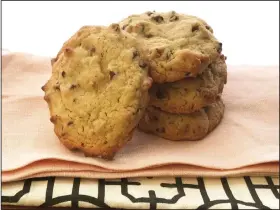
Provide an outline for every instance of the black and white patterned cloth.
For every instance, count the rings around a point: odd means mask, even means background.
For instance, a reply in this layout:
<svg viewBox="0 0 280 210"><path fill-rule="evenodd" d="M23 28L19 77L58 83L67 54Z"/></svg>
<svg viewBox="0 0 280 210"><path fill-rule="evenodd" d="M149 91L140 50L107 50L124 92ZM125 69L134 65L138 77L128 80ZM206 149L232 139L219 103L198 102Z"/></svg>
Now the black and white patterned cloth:
<svg viewBox="0 0 280 210"><path fill-rule="evenodd" d="M97 180L93 179L50 177L45 178L35 178L22 181L7 183L2 183L2 204L7 205L54 207L81 207L94 208L103 207L139 209L204 209L279 209L279 177L250 177L228 178L183 178L179 177L173 178L157 178L155 177L107 180L101 179Z"/></svg>

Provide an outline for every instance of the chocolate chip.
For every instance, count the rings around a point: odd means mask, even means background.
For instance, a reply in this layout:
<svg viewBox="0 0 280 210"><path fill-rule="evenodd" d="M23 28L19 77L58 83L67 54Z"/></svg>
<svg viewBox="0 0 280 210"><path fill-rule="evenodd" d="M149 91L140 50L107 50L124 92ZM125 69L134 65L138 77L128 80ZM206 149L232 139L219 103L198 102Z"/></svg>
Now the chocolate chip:
<svg viewBox="0 0 280 210"><path fill-rule="evenodd" d="M166 59L169 60L172 54L171 50L170 52L169 50L166 54Z"/></svg>
<svg viewBox="0 0 280 210"><path fill-rule="evenodd" d="M67 126L69 126L73 124L73 121L69 121L67 124Z"/></svg>
<svg viewBox="0 0 280 210"><path fill-rule="evenodd" d="M158 120L157 116L151 116L150 119L154 121L158 121Z"/></svg>
<svg viewBox="0 0 280 210"><path fill-rule="evenodd" d="M115 72L111 71L109 72L110 78L111 81L116 74Z"/></svg>
<svg viewBox="0 0 280 210"><path fill-rule="evenodd" d="M165 128L163 127L161 128L157 128L156 131L160 133L165 133Z"/></svg>
<svg viewBox="0 0 280 210"><path fill-rule="evenodd" d="M192 28L192 32L198 31L199 29L199 25L193 25Z"/></svg>
<svg viewBox="0 0 280 210"><path fill-rule="evenodd" d="M180 18L176 15L172 15L169 20L171 22L176 21Z"/></svg>
<svg viewBox="0 0 280 210"><path fill-rule="evenodd" d="M129 24L125 24L124 26L123 24L122 30L126 30L125 29L128 25Z"/></svg>
<svg viewBox="0 0 280 210"><path fill-rule="evenodd" d="M73 52L73 49L69 47L66 47L64 51L64 52L66 56L70 56Z"/></svg>
<svg viewBox="0 0 280 210"><path fill-rule="evenodd" d="M192 104L190 108L192 111L194 107L194 104ZM195 97L194 96L194 98L195 98Z"/></svg>
<svg viewBox="0 0 280 210"><path fill-rule="evenodd" d="M163 55L164 49L161 49L157 48L155 50L156 52L155 57L161 57L162 53Z"/></svg>
<svg viewBox="0 0 280 210"><path fill-rule="evenodd" d="M211 29L211 27L207 25L206 26L205 25L206 29L210 31Z"/></svg>
<svg viewBox="0 0 280 210"><path fill-rule="evenodd" d="M84 143L81 143L81 146L84 147Z"/></svg>
<svg viewBox="0 0 280 210"><path fill-rule="evenodd" d="M62 71L61 75L63 76L61 77L65 77L66 75L65 71Z"/></svg>
<svg viewBox="0 0 280 210"><path fill-rule="evenodd" d="M51 116L50 120L52 123L56 123L57 119L57 117L55 116Z"/></svg>
<svg viewBox="0 0 280 210"><path fill-rule="evenodd" d="M139 56L139 53L136 49L134 52L133 50L133 54L132 59L137 58L135 57Z"/></svg>
<svg viewBox="0 0 280 210"><path fill-rule="evenodd" d="M71 90L75 89L75 87L76 89L78 85L72 84L70 87Z"/></svg>
<svg viewBox="0 0 280 210"><path fill-rule="evenodd" d="M60 86L59 85L55 85L54 88L56 90L60 90Z"/></svg>
<svg viewBox="0 0 280 210"><path fill-rule="evenodd" d="M45 91L46 85L45 85L40 88L44 91Z"/></svg>
<svg viewBox="0 0 280 210"><path fill-rule="evenodd" d="M227 58L227 57L222 54L221 53L220 58L225 61Z"/></svg>
<svg viewBox="0 0 280 210"><path fill-rule="evenodd" d="M114 31L119 32L120 30L119 24L111 24L111 27Z"/></svg>
<svg viewBox="0 0 280 210"><path fill-rule="evenodd" d="M90 55L94 55L92 54L96 52L96 48L93 46L90 50Z"/></svg>
<svg viewBox="0 0 280 210"><path fill-rule="evenodd" d="M139 67L144 68L148 65L142 60L140 60L139 63Z"/></svg>
<svg viewBox="0 0 280 210"><path fill-rule="evenodd" d="M156 97L159 99L163 99L166 98L166 97L164 93L161 89L158 89L156 93Z"/></svg>
<svg viewBox="0 0 280 210"><path fill-rule="evenodd" d="M164 18L162 16L158 15L156 16L152 16L154 17L150 18L158 23L160 23L164 21Z"/></svg>
<svg viewBox="0 0 280 210"><path fill-rule="evenodd" d="M217 53L221 53L222 51L222 43L219 43L219 46L217 51L219 52Z"/></svg>
<svg viewBox="0 0 280 210"><path fill-rule="evenodd" d="M146 39L147 38L150 38L154 36L151 34L145 34Z"/></svg>
<svg viewBox="0 0 280 210"><path fill-rule="evenodd" d="M44 98L45 101L49 102L50 100L49 96L45 95Z"/></svg>

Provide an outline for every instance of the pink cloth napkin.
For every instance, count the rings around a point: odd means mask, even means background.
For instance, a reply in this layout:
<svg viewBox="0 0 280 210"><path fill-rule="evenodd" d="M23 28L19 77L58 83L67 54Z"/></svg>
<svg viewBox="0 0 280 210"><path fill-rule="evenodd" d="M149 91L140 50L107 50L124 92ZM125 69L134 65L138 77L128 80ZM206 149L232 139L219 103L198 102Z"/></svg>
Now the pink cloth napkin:
<svg viewBox="0 0 280 210"><path fill-rule="evenodd" d="M63 176L95 178L113 178L143 176L211 176L215 177L224 176L257 175L277 175L279 171L279 72L278 67L228 67L228 82L224 90L223 97L226 108L224 118L219 126L203 140L191 142L184 141L176 142L165 140L155 136L136 131L131 141L118 153L113 161L108 161L96 158L84 157L82 153L69 151L60 143L53 130L53 126L49 120L49 113L47 104L43 99L43 92L40 87L49 79L51 72L51 67L49 58L20 53L10 53L2 55L3 108L2 159L2 181L7 182L31 177L44 176Z"/></svg>

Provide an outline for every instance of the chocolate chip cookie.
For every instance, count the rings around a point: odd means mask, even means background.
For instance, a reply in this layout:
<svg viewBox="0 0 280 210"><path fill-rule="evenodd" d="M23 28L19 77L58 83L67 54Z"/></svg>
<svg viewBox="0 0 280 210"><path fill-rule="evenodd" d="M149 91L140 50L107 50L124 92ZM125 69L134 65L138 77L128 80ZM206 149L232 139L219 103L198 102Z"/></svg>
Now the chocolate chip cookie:
<svg viewBox="0 0 280 210"><path fill-rule="evenodd" d="M136 15L132 15L120 22L121 29L130 33L137 38L141 44L141 49L144 53L146 61L149 63L151 76L156 83L173 82L188 77L194 77L206 69L209 64L219 56L222 51L222 44L214 37L212 28L203 20L194 16L179 14L173 11L166 13L147 12L143 14Z"/></svg>
<svg viewBox="0 0 280 210"><path fill-rule="evenodd" d="M147 108L145 113L139 124L139 129L145 132L154 134L163 138L176 141L179 140L198 140L203 138L217 126L220 122L223 116L224 110L224 105L221 99L218 99L217 101L207 107L192 113L183 115L181 114L174 114L163 111L155 107L151 106Z"/></svg>
<svg viewBox="0 0 280 210"><path fill-rule="evenodd" d="M157 107L164 111L172 113L190 113L198 110L214 102L218 96L222 93L224 85L227 81L227 67L225 61L224 56L222 56L208 66L208 68L200 75L195 78L188 78L178 81L170 83L158 84L154 84L150 90L150 95L151 99L149 104L153 106Z"/></svg>
<svg viewBox="0 0 280 210"><path fill-rule="evenodd" d="M54 131L62 143L68 148L81 150L87 156L98 156L107 159L112 159L117 151L129 140L131 139L133 131L137 125L148 103L148 90L151 85L151 78L148 77L147 68L140 54L135 47L136 40L130 35L120 29L118 24L112 24L108 28L102 27L89 26L83 27L67 41L59 52L56 58L52 59L52 74L50 79L42 88L45 93L44 99L47 101L51 116L50 120L54 125Z"/></svg>

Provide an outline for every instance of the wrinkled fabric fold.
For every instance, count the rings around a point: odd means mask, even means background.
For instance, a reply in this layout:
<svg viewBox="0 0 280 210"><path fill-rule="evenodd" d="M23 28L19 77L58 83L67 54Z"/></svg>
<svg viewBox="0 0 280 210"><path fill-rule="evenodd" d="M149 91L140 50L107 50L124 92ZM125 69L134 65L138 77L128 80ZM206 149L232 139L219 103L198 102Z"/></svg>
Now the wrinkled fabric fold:
<svg viewBox="0 0 280 210"><path fill-rule="evenodd" d="M54 133L52 124L49 120L49 112L47 104L43 99L43 92L40 87L50 78L51 68L50 58L43 57L21 53L4 53L2 57L2 156L2 181L7 182L32 177L53 175L92 178L111 178L145 176L165 176L169 175L182 176L238 176L259 174L276 175L279 171L279 67L228 66L228 81L222 97L226 107L224 117L220 125L203 140L191 142L184 141L180 142L173 142L138 131L134 133L133 139L118 153L113 161L108 161L96 158L84 157L82 153L70 151L61 144Z"/></svg>

